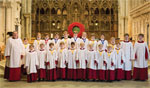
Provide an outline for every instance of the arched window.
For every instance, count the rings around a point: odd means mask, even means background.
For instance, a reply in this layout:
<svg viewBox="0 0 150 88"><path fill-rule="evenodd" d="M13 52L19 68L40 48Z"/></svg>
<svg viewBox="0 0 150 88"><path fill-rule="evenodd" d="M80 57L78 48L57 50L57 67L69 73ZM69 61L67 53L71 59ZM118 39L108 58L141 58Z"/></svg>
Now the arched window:
<svg viewBox="0 0 150 88"><path fill-rule="evenodd" d="M44 14L44 10L43 7L40 11L40 14Z"/></svg>
<svg viewBox="0 0 150 88"><path fill-rule="evenodd" d="M52 8L51 10L51 14L56 14L56 12L55 8Z"/></svg>
<svg viewBox="0 0 150 88"><path fill-rule="evenodd" d="M97 7L95 10L95 14L99 14L99 9Z"/></svg>
<svg viewBox="0 0 150 88"><path fill-rule="evenodd" d="M106 10L106 14L110 14L110 11L108 7Z"/></svg>

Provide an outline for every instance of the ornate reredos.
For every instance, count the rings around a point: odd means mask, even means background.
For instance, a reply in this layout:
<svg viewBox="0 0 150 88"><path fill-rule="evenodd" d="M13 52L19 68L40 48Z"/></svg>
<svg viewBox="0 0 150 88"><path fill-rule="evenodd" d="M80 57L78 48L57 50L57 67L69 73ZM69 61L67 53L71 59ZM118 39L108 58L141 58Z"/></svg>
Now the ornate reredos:
<svg viewBox="0 0 150 88"><path fill-rule="evenodd" d="M32 0L32 37L35 37L37 32L41 32L42 34L47 33L52 33L59 32L61 36L63 31L68 29L69 24L70 24L73 22L78 22L82 23L85 27L85 31L89 34L91 33L95 33L96 35L96 37L101 37L99 36L101 33L106 35L106 40L112 36L117 37L118 29L118 0Z"/></svg>

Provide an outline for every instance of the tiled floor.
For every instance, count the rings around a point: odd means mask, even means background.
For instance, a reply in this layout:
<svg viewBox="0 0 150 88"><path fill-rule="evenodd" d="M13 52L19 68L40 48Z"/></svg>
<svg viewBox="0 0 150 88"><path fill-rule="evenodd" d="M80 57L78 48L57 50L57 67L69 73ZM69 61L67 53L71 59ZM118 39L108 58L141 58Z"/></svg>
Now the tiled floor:
<svg viewBox="0 0 150 88"><path fill-rule="evenodd" d="M150 88L150 77L149 75L149 80L147 81L141 82L143 81L120 81L110 82L112 83L108 82L89 82L73 81L64 81L48 82L47 81L41 82L27 83L26 81L26 77L22 77L22 80L21 81L13 82L9 82L6 80L2 78L4 77L0 76L0 88ZM4 66L4 62L0 62L1 67L0 68L0 69L4 69L2 67ZM0 73L2 72L3 74L3 70L1 70Z"/></svg>

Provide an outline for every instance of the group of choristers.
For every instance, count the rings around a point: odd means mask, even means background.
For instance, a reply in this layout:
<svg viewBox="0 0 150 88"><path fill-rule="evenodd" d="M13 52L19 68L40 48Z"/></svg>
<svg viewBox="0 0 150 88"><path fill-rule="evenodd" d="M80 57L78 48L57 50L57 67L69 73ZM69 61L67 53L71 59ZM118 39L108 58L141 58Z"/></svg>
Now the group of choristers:
<svg viewBox="0 0 150 88"><path fill-rule="evenodd" d="M66 80L94 80L92 81L98 80L102 81L127 80L131 80L131 79L144 81L148 79L148 62L146 62L150 59L149 54L149 50L146 42L143 41L144 37L143 33L138 35L138 41L134 44L134 48L132 42L129 41L129 35L127 34L124 35L124 41L121 42L116 40L113 36L109 44L104 35L101 35L101 39L98 41L96 41L95 36L96 35L92 34L90 39L87 39L87 35L84 31L81 38L77 38L78 34L76 32L72 38L68 38L68 33L66 30L63 35L64 37L63 39L59 39L59 35L60 34L56 33L53 40L49 39L49 35L47 33L44 40L41 39L41 34L39 33L37 34L37 38L34 42L33 44L29 44L27 39L25 38L23 42L23 56L21 53L21 62L22 68L21 68L23 73L27 73L27 81L29 82L33 82L39 80L39 81L43 80L54 81L58 79ZM9 54L9 48L8 50L6 46L6 56L11 56L7 54L8 52ZM5 70L7 73L7 69L10 69L7 65ZM132 65L134 65L133 72L132 74ZM5 78L10 79L8 78L10 77L7 78L7 74Z"/></svg>

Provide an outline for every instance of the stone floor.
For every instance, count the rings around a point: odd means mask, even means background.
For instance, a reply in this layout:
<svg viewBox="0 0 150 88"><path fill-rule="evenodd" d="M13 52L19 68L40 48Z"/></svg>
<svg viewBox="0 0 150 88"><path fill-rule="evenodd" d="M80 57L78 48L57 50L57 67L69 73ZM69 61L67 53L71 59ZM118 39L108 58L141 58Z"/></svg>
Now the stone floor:
<svg viewBox="0 0 150 88"><path fill-rule="evenodd" d="M150 72L149 74L149 80L147 81L126 81L122 80L124 81L107 82L91 82L87 81L89 82L73 81L64 81L48 82L47 81L41 82L28 83L26 82L26 78L25 76L21 78L24 78L20 81L14 82L8 82L7 80L3 79L3 76L0 76L0 88L150 88ZM0 74L3 75L3 71L4 67L3 69L4 63L6 61L2 61L2 63L0 60Z"/></svg>

